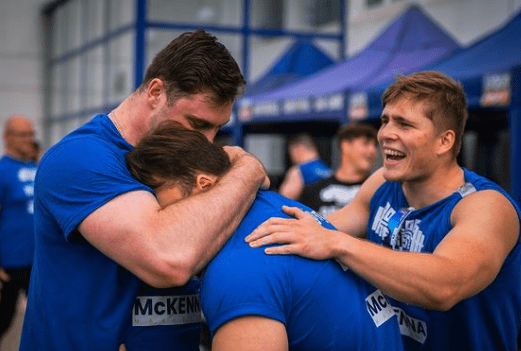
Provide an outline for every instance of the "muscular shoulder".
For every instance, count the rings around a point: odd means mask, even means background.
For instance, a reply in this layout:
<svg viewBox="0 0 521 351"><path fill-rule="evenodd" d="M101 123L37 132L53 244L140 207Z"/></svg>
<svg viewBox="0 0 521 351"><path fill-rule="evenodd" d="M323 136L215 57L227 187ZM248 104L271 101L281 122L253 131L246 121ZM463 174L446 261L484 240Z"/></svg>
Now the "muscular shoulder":
<svg viewBox="0 0 521 351"><path fill-rule="evenodd" d="M456 204L451 215L451 221L453 228L449 234L453 239L458 240L466 246L476 243L494 253L490 255L492 260L498 260L497 264L499 268L502 261L512 249L519 240L520 224L519 212L513 203L503 194L496 190L489 189L477 191L467 196ZM480 254L485 255L485 250ZM469 239L474 243L468 243Z"/></svg>
<svg viewBox="0 0 521 351"><path fill-rule="evenodd" d="M471 218L489 217L494 221L507 222L519 226L519 213L513 202L500 192L494 189L483 189L475 192L465 197L455 205L451 218L453 222L467 220Z"/></svg>
<svg viewBox="0 0 521 351"><path fill-rule="evenodd" d="M128 150L119 149L115 146L108 143L93 136L85 136L87 137L65 139L50 149L42 159L39 168L39 173L44 176L48 175L54 178L70 177L71 174L76 174L80 176L84 173L99 172L96 170L103 170L110 171L117 165L124 164L124 155Z"/></svg>

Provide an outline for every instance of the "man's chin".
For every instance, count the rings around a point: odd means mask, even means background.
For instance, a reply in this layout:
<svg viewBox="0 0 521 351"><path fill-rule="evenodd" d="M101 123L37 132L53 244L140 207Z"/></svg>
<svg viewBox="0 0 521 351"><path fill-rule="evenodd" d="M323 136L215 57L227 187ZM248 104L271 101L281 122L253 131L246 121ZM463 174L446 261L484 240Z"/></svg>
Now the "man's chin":
<svg viewBox="0 0 521 351"><path fill-rule="evenodd" d="M386 168L384 164L383 168L383 172L382 174L385 180L388 181L400 181L402 178L402 173L398 171L395 169L391 169L387 167Z"/></svg>

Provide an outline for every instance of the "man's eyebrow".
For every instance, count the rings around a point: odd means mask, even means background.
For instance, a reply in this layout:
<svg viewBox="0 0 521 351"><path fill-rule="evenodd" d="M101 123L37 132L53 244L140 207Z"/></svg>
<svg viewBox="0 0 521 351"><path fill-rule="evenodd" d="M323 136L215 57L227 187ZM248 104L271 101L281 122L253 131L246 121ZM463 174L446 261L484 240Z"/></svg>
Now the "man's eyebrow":
<svg viewBox="0 0 521 351"><path fill-rule="evenodd" d="M407 120L403 115L399 114L391 114L383 112L380 117L381 118L385 118L389 119L391 118L398 121L407 121Z"/></svg>
<svg viewBox="0 0 521 351"><path fill-rule="evenodd" d="M410 123L409 119L406 118L401 115L396 115L398 116L394 116L394 118L397 122L401 123L406 122L406 123Z"/></svg>
<svg viewBox="0 0 521 351"><path fill-rule="evenodd" d="M202 118L197 117L189 114L190 115L185 115L185 117L193 128L195 129L206 130L212 129L216 127L220 127L222 126L217 126L214 124Z"/></svg>

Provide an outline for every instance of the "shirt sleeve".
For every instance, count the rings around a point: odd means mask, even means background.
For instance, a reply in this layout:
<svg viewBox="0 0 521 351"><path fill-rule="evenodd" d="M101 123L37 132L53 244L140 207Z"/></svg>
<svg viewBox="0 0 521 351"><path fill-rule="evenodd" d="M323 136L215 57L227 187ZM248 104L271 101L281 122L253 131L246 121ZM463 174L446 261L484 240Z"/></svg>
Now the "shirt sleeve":
<svg viewBox="0 0 521 351"><path fill-rule="evenodd" d="M70 140L57 146L48 152L38 169L35 185L35 192L37 203L55 219L66 237L74 230L85 217L115 197L128 191L141 189L151 191L148 187L136 181L127 169L124 157L127 150L122 150L91 137L84 137Z"/></svg>
<svg viewBox="0 0 521 351"><path fill-rule="evenodd" d="M265 255L262 248L256 249L245 247L241 252L235 252L231 255L219 256L210 264L204 275L201 296L202 308L213 336L217 329L225 323L235 318L248 315L255 315L273 319L286 324L285 312L288 308L288 302L290 298L290 279L285 268L287 259L281 256L276 257ZM247 249L253 252L247 254Z"/></svg>

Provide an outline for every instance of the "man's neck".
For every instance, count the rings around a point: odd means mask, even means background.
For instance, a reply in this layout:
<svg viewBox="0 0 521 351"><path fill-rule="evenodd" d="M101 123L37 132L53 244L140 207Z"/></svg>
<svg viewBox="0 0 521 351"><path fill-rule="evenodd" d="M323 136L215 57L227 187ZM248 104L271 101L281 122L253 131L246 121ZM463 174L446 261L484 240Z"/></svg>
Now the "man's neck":
<svg viewBox="0 0 521 351"><path fill-rule="evenodd" d="M343 166L339 168L338 168L335 173L335 178L340 181L348 183L358 183L364 181L368 176L369 175L365 172L360 171L348 166Z"/></svg>
<svg viewBox="0 0 521 351"><path fill-rule="evenodd" d="M453 165L447 168L439 169L428 178L422 180L402 182L403 191L409 205L417 209L423 208L447 197L458 190L465 182L463 169L455 163Z"/></svg>
<svg viewBox="0 0 521 351"><path fill-rule="evenodd" d="M298 153L295 154L294 159L294 164L300 164L309 162L315 160L319 158L319 156L316 152L306 148L302 146L299 146Z"/></svg>
<svg viewBox="0 0 521 351"><path fill-rule="evenodd" d="M30 157L19 153L13 152L12 150L6 149L4 154L16 160L23 161L21 162L26 162L30 161Z"/></svg>
<svg viewBox="0 0 521 351"><path fill-rule="evenodd" d="M140 96L136 92L128 97L118 106L108 114L109 117L123 138L130 144L135 146L142 136L147 130L141 133L140 132L146 124L146 112L141 109L143 105L139 101Z"/></svg>
<svg viewBox="0 0 521 351"><path fill-rule="evenodd" d="M316 157L311 157L303 159L300 163L299 161L299 164L303 164L308 163L319 159Z"/></svg>

